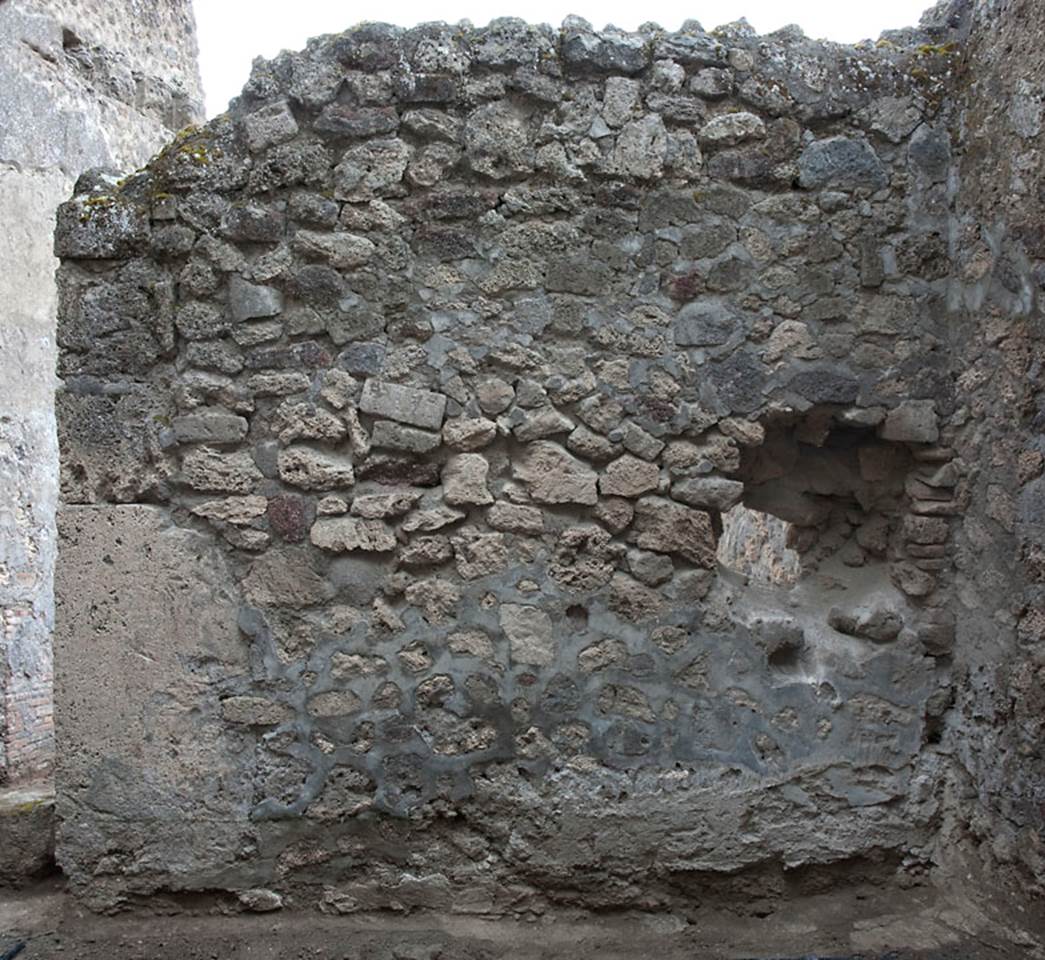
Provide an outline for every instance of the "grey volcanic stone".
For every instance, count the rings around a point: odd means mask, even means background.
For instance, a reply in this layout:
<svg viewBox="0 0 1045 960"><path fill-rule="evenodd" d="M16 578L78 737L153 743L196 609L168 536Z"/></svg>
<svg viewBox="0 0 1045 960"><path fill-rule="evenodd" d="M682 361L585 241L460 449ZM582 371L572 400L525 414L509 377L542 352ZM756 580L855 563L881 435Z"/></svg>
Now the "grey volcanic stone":
<svg viewBox="0 0 1045 960"><path fill-rule="evenodd" d="M743 494L744 486L742 482L719 477L682 479L671 486L671 497L691 506L727 511L739 502Z"/></svg>
<svg viewBox="0 0 1045 960"><path fill-rule="evenodd" d="M722 301L702 299L686 305L681 309L673 325L675 343L680 346L714 346L724 344L733 336L743 330L743 321Z"/></svg>
<svg viewBox="0 0 1045 960"><path fill-rule="evenodd" d="M234 275L229 282L229 308L232 318L237 321L276 316L283 311L283 295L273 287L249 283Z"/></svg>
<svg viewBox="0 0 1045 960"><path fill-rule="evenodd" d="M361 410L366 413L433 430L441 429L446 406L446 397L428 391L369 378L364 384L359 404Z"/></svg>
<svg viewBox="0 0 1045 960"><path fill-rule="evenodd" d="M840 136L836 136L813 142L804 150L798 160L800 185L806 189L820 189L828 186L844 189L864 187L877 191L888 184L888 174L872 147L866 141Z"/></svg>

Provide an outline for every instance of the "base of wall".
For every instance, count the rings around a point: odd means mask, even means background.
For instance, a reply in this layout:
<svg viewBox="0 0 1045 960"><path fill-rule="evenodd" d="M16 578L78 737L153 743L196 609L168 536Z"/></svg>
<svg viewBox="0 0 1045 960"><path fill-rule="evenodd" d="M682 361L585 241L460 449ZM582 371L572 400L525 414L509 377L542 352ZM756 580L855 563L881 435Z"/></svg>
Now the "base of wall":
<svg viewBox="0 0 1045 960"><path fill-rule="evenodd" d="M1042 931L1027 930L1028 918L991 910L984 899L967 898L956 888L944 892L927 887L889 892L873 886L809 896L768 914L694 904L690 911L655 915L632 912L585 914L574 911L558 911L526 920L493 920L455 915L452 911L329 917L288 905L279 912L229 914L238 907L203 893L190 899L152 901L138 912L104 918L72 908L75 902L52 883L31 890L0 898L0 952L23 940L32 943L32 957L74 957L78 960L137 960L215 956L227 960L286 960L293 957L353 957L433 960L452 957L473 960L529 960L568 957L572 960L621 960L650 957L652 944L659 960L811 956L903 960L994 960L1035 958Z"/></svg>

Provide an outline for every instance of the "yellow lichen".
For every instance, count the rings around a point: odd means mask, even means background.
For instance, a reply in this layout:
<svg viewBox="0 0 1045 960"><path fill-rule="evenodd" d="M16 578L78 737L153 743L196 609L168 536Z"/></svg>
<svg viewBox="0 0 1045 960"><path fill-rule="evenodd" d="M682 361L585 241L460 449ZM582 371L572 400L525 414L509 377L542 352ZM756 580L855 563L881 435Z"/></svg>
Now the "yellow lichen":
<svg viewBox="0 0 1045 960"><path fill-rule="evenodd" d="M948 56L957 54L958 50L958 44L954 42L949 42L941 45L925 44L920 45L915 49L920 56L928 57L935 56Z"/></svg>

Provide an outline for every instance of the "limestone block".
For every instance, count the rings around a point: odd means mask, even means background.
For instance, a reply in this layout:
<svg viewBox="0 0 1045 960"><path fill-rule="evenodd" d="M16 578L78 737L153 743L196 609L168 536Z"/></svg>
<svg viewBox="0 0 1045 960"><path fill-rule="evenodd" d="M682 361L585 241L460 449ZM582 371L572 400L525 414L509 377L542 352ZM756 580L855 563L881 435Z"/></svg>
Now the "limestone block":
<svg viewBox="0 0 1045 960"><path fill-rule="evenodd" d="M55 678L59 751L57 774L60 818L57 857L67 878L93 905L109 905L120 890L148 894L161 887L211 888L236 859L237 838L248 824L253 790L238 736L222 717L219 696L230 678L247 675L247 646L238 629L239 603L228 587L232 581L223 556L208 537L173 525L161 507L132 505L65 508L59 516L61 547L56 574L58 604L55 657L63 666ZM101 865L116 852L135 869L120 878L101 878ZM86 813L101 806L110 813L102 819ZM202 658L212 665L207 671L195 668Z"/></svg>
<svg viewBox="0 0 1045 960"><path fill-rule="evenodd" d="M322 549L334 552L358 551L375 552L393 550L397 544L393 531L381 520L339 516L319 518L313 525L310 534L311 542Z"/></svg>
<svg viewBox="0 0 1045 960"><path fill-rule="evenodd" d="M555 639L550 618L544 610L536 606L516 604L502 604L500 610L500 625L509 642L511 659L515 662L537 666L545 666L553 663L558 645Z"/></svg>

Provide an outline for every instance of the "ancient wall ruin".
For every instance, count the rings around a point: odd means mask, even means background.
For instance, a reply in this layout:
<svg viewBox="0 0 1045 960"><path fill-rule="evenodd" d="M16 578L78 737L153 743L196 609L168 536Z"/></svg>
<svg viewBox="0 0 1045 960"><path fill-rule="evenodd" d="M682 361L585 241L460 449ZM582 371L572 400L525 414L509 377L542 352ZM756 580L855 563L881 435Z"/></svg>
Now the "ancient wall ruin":
<svg viewBox="0 0 1045 960"><path fill-rule="evenodd" d="M53 758L51 638L54 614L55 513L58 500L58 453L54 419L55 311L53 236L55 209L69 195L78 176L91 167L130 170L144 162L178 129L201 115L202 100L196 63L196 39L189 0L110 0L104 4L79 0L5 0L0 3L0 87L3 106L0 127L0 205L5 223L0 235L0 372L4 385L0 409L0 785L48 772Z"/></svg>
<svg viewBox="0 0 1045 960"><path fill-rule="evenodd" d="M286 901L336 912L424 907L478 914L529 914L552 906L667 908L714 896L758 902L857 878L908 885L927 881L980 834L1018 838L1008 856L1034 877L1043 778L1023 747L1034 737L1025 714L985 715L999 682L982 679L985 660L1027 696L1041 696L1026 628L1018 639L1012 537L1036 500L984 467L984 443L1041 471L1019 423L980 401L1012 382L994 371L972 378L983 339L1025 378L1039 309L1029 246L1011 268L973 257L994 227L960 195L975 131L992 137L970 71L981 70L1016 6L937 8L922 26L858 48L811 42L794 29L759 38L743 25L623 34L568 19L561 30L497 20L487 28L362 26L258 65L231 112L182 135L122 183L90 181L58 212L61 486L59 860L76 890L97 909L168 891L226 891L261 909ZM737 505L786 523L799 571L752 557L767 576L719 555L724 515ZM1024 349L1007 351L1008 323L1019 323ZM981 307L994 296L999 320L983 325Z"/></svg>

